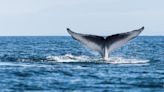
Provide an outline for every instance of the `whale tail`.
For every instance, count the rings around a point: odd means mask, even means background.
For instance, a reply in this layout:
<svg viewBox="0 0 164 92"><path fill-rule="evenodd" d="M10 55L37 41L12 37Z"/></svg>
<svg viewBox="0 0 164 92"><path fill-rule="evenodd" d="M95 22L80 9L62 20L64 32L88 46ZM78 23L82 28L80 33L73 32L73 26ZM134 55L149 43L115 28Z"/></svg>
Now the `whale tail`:
<svg viewBox="0 0 164 92"><path fill-rule="evenodd" d="M67 29L68 32L72 37L88 47L89 48L100 53L104 60L108 60L108 57L109 53L110 53L117 49L121 47L129 41L134 38L138 36L144 29L144 27L142 27L142 28L128 32L116 34L105 37L101 36L86 34L76 33L72 31L68 28Z"/></svg>

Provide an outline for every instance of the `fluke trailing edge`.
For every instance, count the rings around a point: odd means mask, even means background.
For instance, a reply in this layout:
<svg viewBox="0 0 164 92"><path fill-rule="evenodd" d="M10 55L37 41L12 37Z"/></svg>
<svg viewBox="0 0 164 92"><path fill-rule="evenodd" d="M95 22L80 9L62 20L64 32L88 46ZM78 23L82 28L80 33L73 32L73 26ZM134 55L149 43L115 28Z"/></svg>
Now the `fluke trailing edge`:
<svg viewBox="0 0 164 92"><path fill-rule="evenodd" d="M128 32L116 34L108 36L105 37L101 36L86 34L76 33L72 31L68 28L67 29L68 33L75 39L87 46L89 48L95 51L98 51L100 53L104 60L108 60L109 53L110 53L118 48L119 48L125 44L129 41L138 36L144 29L144 27L142 27L142 28Z"/></svg>

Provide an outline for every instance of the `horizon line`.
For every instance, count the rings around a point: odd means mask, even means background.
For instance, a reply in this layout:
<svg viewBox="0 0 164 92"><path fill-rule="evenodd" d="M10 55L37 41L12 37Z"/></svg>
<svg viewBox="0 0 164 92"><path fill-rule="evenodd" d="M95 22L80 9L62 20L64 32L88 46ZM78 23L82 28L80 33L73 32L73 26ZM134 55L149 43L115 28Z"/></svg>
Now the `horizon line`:
<svg viewBox="0 0 164 92"><path fill-rule="evenodd" d="M44 36L42 37L47 36L65 36L69 37L71 35L0 35L0 37L26 37L30 36L28 37L32 36L30 37L37 36ZM141 36L164 36L164 35L138 35ZM110 35L109 34L109 36L110 36Z"/></svg>

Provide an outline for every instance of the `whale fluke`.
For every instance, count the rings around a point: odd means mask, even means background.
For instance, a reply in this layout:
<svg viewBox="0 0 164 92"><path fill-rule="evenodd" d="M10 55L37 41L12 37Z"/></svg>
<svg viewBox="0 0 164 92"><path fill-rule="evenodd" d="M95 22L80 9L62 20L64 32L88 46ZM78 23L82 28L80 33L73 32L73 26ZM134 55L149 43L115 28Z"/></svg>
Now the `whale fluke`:
<svg viewBox="0 0 164 92"><path fill-rule="evenodd" d="M68 28L67 29L68 33L75 39L79 41L85 45L89 48L95 51L98 51L100 53L104 60L108 60L108 57L109 53L110 53L115 50L119 48L125 44L132 39L138 36L144 29L144 27L142 27L142 28L128 32L116 34L108 36L105 37L101 36L86 34L76 33L72 31Z"/></svg>

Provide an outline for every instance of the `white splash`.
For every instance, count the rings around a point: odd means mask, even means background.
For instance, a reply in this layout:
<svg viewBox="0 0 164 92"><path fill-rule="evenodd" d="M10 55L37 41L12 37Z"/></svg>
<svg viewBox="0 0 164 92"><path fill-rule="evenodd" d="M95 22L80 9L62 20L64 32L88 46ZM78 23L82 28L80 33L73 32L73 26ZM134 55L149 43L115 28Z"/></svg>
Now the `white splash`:
<svg viewBox="0 0 164 92"><path fill-rule="evenodd" d="M103 61L103 60L102 58L98 58L94 57L96 58L90 58L92 57L81 55L83 56L74 56L70 54L65 54L67 55L57 56L49 56L46 58L48 61L63 62L89 62L100 63L104 63L119 64L148 64L149 60L135 59L130 59L132 58L128 59L121 57L110 57L108 61Z"/></svg>
<svg viewBox="0 0 164 92"><path fill-rule="evenodd" d="M110 57L108 61L106 61L107 63L118 64L145 64L149 62L149 60L135 59L131 59L133 58L128 59L121 57Z"/></svg>
<svg viewBox="0 0 164 92"><path fill-rule="evenodd" d="M67 55L59 56L49 56L48 55L47 60L59 62L83 62L87 61L91 59L90 57L86 56L82 55L84 56L74 56L70 54L65 54Z"/></svg>

